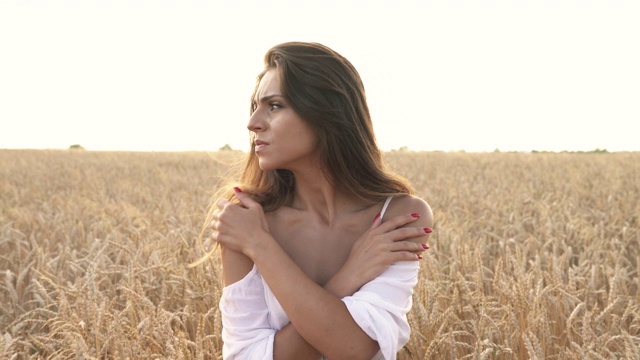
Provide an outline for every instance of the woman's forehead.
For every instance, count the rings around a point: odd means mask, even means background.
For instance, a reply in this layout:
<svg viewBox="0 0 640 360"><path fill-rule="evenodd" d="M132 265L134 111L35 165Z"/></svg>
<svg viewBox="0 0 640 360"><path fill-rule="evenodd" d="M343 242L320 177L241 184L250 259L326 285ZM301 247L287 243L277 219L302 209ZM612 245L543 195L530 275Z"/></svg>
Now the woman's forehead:
<svg viewBox="0 0 640 360"><path fill-rule="evenodd" d="M263 75L258 86L255 97L254 101L257 101L262 98L268 96L281 93L280 81L280 77L279 72L275 69L270 69Z"/></svg>

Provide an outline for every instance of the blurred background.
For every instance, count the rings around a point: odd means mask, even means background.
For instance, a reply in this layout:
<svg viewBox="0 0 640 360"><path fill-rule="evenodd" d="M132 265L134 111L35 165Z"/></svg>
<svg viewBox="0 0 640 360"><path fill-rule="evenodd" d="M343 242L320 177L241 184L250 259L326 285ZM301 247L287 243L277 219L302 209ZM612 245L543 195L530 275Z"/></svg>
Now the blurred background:
<svg viewBox="0 0 640 360"><path fill-rule="evenodd" d="M640 151L640 142L634 130L640 119L640 46L640 3L636 1L401 1L126 1L81 1L61 0L53 1L0 1L0 148L65 149L76 143L89 150L173 151L216 150L226 145L237 150L248 150L249 99L266 50L284 41L310 41L324 43L351 60L363 78L379 143L383 150L502 151Z"/></svg>

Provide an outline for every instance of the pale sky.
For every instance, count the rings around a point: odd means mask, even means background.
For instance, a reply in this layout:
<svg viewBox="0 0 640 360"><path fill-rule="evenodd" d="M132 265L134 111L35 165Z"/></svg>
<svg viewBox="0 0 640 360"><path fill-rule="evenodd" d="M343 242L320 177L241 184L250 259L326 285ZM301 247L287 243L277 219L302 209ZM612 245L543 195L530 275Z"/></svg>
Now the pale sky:
<svg viewBox="0 0 640 360"><path fill-rule="evenodd" d="M412 150L476 151L591 150L604 147L610 151L640 151L637 128L640 121L640 1L573 0L503 1L198 1L193 0L107 1L85 0L27 1L0 0L0 148L44 148L65 149L77 143L89 150L177 151L188 150L215 150L228 143L235 149L248 150L248 101L267 49L284 41L310 41L324 43L348 58L358 69L364 82L379 144L384 151L406 146Z"/></svg>

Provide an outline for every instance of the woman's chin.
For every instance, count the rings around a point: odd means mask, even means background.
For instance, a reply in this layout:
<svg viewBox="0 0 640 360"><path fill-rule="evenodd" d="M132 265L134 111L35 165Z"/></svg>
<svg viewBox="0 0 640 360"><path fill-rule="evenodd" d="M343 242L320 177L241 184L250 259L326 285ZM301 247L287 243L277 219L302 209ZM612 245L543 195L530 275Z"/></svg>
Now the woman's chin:
<svg viewBox="0 0 640 360"><path fill-rule="evenodd" d="M269 171L277 169L271 164L267 161L260 158L258 163L259 167L262 171Z"/></svg>

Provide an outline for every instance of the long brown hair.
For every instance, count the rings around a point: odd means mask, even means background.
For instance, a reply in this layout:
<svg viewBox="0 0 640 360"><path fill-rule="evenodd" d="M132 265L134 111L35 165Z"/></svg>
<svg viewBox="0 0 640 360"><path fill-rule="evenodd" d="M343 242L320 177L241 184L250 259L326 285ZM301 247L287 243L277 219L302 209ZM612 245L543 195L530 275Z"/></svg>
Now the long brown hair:
<svg viewBox="0 0 640 360"><path fill-rule="evenodd" d="M320 155L324 174L331 184L338 190L372 203L379 202L390 196L410 194L414 191L406 180L386 170L383 164L381 152L377 146L363 84L357 70L347 59L328 47L317 43L287 42L273 47L264 55L265 69L258 75L252 99L250 114L256 109L253 100L260 82L267 70L276 69L280 74L282 92L294 110L307 122L317 135ZM283 205L295 188L295 180L292 173L287 170L264 171L259 168L257 156L254 151L255 146L252 142L238 186L260 203L266 211L272 211Z"/></svg>
<svg viewBox="0 0 640 360"><path fill-rule="evenodd" d="M289 104L310 126L316 133L324 175L337 190L353 195L370 203L380 202L390 196L413 194L413 189L405 179L386 170L375 137L362 81L354 66L345 58L328 47L317 43L287 42L273 47L264 55L265 69L258 75L251 101L250 116L255 110L254 100L260 81L267 71L275 69L279 72L283 96L287 98ZM254 143L251 138L251 150L248 154L238 180L229 186L223 186L213 198L200 238L204 238L216 208L216 201L223 197L233 199L232 185L238 186L260 204L266 212L273 211L282 206L292 194L295 188L295 179L290 171L282 169L266 171L260 169ZM214 249L188 267L193 267L204 262L212 255Z"/></svg>

